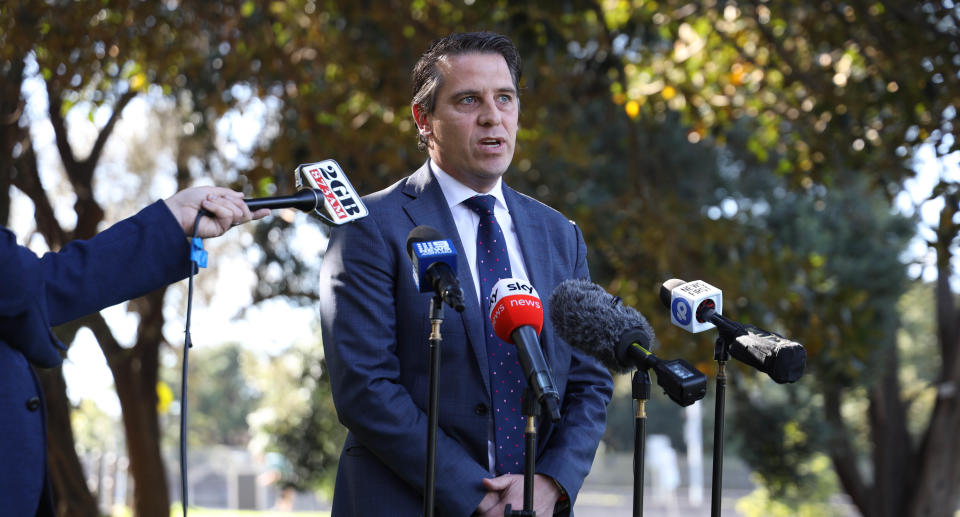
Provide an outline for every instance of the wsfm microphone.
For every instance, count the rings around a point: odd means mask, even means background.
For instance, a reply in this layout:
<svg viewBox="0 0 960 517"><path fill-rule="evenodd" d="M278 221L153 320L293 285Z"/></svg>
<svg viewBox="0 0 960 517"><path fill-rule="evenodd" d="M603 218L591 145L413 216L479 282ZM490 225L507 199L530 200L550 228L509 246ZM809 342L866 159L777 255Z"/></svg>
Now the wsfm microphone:
<svg viewBox="0 0 960 517"><path fill-rule="evenodd" d="M656 344L654 331L645 318L633 308L623 305L620 298L607 293L602 287L587 280L577 279L564 281L554 291L550 298L551 320L558 334L571 345L596 358L609 369L619 373L626 373L634 369L653 369L656 374L658 384L669 398L681 406L687 406L703 398L706 392L706 376L684 359L661 360L650 351Z"/></svg>
<svg viewBox="0 0 960 517"><path fill-rule="evenodd" d="M490 297L490 318L495 334L503 341L514 344L518 350L519 361L529 386L540 403L547 411L553 422L560 421L559 395L543 353L538 336L543 326L543 309L541 301L536 291L530 283L516 278L506 278L498 281L493 287Z"/></svg>
<svg viewBox="0 0 960 517"><path fill-rule="evenodd" d="M413 276L420 293L433 292L438 293L445 303L452 307L458 312L464 312L464 295L456 273L457 267L457 256L456 249L451 240L444 238L440 232L430 226L422 225L414 228L408 235L406 243L406 250L413 266Z"/></svg>
<svg viewBox="0 0 960 517"><path fill-rule="evenodd" d="M722 294L719 289L703 281L685 282L679 279L670 279L663 283L660 290L660 300L671 310L671 323L694 333L716 326L721 333L730 336L729 352L734 358L767 374L777 383L792 383L799 379L804 372L806 355L804 347L775 333L747 324L738 323L722 316Z"/></svg>
<svg viewBox="0 0 960 517"><path fill-rule="evenodd" d="M321 162L299 165L295 171L295 184L299 191L293 195L248 199L243 199L251 211L263 208L273 209L292 208L312 213L328 224L339 226L368 216L367 209L336 160L329 159Z"/></svg>

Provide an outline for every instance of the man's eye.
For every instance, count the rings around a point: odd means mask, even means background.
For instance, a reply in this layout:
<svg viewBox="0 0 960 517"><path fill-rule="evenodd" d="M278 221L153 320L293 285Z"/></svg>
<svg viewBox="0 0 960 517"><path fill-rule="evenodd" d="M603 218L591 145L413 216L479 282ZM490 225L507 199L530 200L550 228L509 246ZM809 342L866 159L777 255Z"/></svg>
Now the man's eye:
<svg viewBox="0 0 960 517"><path fill-rule="evenodd" d="M476 98L473 96L468 96L461 99L461 104L473 104L476 102Z"/></svg>
<svg viewBox="0 0 960 517"><path fill-rule="evenodd" d="M498 97L499 102L504 103L508 103L512 101L512 97L511 96L506 94L503 94Z"/></svg>

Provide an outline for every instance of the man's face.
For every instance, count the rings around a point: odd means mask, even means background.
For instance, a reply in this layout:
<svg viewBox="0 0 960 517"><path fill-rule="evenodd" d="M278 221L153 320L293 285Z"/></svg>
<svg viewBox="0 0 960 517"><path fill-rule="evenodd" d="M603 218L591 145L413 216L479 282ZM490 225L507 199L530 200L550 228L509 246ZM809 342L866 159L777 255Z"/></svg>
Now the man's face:
<svg viewBox="0 0 960 517"><path fill-rule="evenodd" d="M424 113L415 105L414 114L421 131L426 131L430 158L442 169L466 185L480 192L488 192L511 163L514 151L519 110L517 94L506 61L498 53L473 53L446 57L437 64L444 78L438 90L433 113Z"/></svg>

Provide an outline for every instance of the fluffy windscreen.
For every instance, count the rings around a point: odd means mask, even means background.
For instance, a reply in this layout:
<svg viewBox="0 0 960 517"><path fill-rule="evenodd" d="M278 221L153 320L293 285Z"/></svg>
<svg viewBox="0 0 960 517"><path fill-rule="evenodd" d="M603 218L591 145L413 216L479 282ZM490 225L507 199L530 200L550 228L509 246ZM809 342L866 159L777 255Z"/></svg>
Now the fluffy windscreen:
<svg viewBox="0 0 960 517"><path fill-rule="evenodd" d="M651 338L650 348L652 351L654 332L645 318L634 309L623 305L618 298L608 293L601 287L587 280L578 279L563 281L550 296L550 318L558 334L571 345L596 358L609 369L622 373L634 369L633 364L624 364L619 361L616 353L617 345L626 331L639 328Z"/></svg>

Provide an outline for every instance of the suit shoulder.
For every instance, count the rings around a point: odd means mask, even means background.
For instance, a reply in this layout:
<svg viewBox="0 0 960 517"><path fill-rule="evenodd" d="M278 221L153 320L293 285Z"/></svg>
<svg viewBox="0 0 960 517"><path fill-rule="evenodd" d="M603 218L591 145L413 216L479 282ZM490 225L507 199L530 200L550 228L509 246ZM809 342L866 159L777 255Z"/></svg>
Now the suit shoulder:
<svg viewBox="0 0 960 517"><path fill-rule="evenodd" d="M523 210L536 214L536 217L546 220L549 224L558 225L571 225L576 226L576 223L554 208L528 195L509 188L517 203L521 206Z"/></svg>

